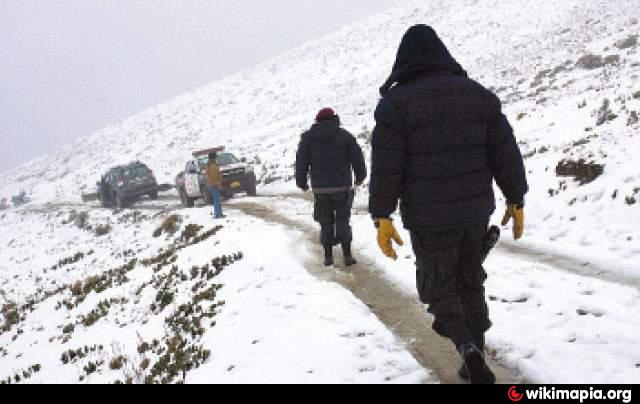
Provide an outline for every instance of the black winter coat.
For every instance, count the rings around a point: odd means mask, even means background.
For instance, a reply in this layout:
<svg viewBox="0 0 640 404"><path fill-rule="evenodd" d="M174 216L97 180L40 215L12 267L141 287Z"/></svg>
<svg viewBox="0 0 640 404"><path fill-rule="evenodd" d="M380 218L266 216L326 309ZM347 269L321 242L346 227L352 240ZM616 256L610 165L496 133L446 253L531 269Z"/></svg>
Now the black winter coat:
<svg viewBox="0 0 640 404"><path fill-rule="evenodd" d="M312 126L310 130L303 134L298 148L295 173L297 186L302 189L307 189L309 173L311 177L311 185L314 190L324 189L349 188L353 186L353 177L352 170L355 174L356 183L361 183L366 179L367 171L362 151L354 136L340 126L337 116L334 120L318 123Z"/></svg>
<svg viewBox="0 0 640 404"><path fill-rule="evenodd" d="M375 114L377 124L372 137L372 174L370 190L370 213L377 218L389 217L397 208L399 199L405 227L412 230L456 227L487 222L496 208L493 186L495 180L508 201L521 204L528 189L523 159L509 122L501 110L501 103L495 95L477 83L467 78L466 73L452 57L433 29L426 26L415 26L403 38L392 75L381 89L383 95Z"/></svg>

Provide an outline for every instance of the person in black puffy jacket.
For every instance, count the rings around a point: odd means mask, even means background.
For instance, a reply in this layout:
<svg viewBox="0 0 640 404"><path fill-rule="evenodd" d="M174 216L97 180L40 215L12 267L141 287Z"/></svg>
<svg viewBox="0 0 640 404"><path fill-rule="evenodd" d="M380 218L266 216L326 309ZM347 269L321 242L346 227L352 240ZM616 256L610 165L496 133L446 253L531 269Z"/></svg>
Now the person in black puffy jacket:
<svg viewBox="0 0 640 404"><path fill-rule="evenodd" d="M524 199L528 189L523 159L511 126L502 111L500 100L491 92L471 79L449 52L434 30L425 25L411 27L403 38L391 76L381 89L382 98L375 112L376 126L372 136L372 174L370 188L370 210L378 229L378 242L384 254L392 258L397 258L391 242L403 243L391 219L399 203L404 227L409 230L417 260L417 285L420 297L435 317L434 328L439 334L452 340L463 357L464 365L459 374L475 383L495 383L495 377L484 361L485 332L491 327L484 288L486 278L481 252L489 221L496 208L493 184L494 180L508 201L504 224L514 218L514 237L519 240L524 230Z"/></svg>
<svg viewBox="0 0 640 404"><path fill-rule="evenodd" d="M354 196L354 172L356 186L362 185L368 174L362 151L354 136L340 126L340 119L331 108L325 108L318 113L315 124L302 136L297 153L295 174L297 186L305 192L309 190L309 175L311 179L311 185L315 198L315 207L314 218L321 226L321 242L325 250L325 266L333 266L333 247L338 244L342 244L345 266L351 266L357 264L351 251L352 235L350 220Z"/></svg>

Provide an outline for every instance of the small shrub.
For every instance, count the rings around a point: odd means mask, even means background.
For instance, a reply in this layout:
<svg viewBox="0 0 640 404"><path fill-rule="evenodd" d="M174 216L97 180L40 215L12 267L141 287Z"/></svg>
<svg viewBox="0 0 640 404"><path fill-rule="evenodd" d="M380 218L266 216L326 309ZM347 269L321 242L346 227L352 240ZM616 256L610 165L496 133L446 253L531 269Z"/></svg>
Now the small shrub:
<svg viewBox="0 0 640 404"><path fill-rule="evenodd" d="M87 346L83 348L69 350L63 353L61 357L61 361L63 365L72 364L76 363L76 362L85 358L90 354L98 352L102 352L105 348L101 345L95 345L91 347Z"/></svg>
<svg viewBox="0 0 640 404"><path fill-rule="evenodd" d="M84 300L84 298L92 292L101 293L115 286L119 286L129 281L127 274L135 269L137 263L137 259L133 259L126 264L120 267L107 271L100 275L87 278L84 282L76 282L71 288L72 294L76 299L76 305Z"/></svg>
<svg viewBox="0 0 640 404"><path fill-rule="evenodd" d="M580 58L576 64L578 67L589 70L597 69L603 67L604 67L604 60L602 56L598 55L589 54Z"/></svg>
<svg viewBox="0 0 640 404"><path fill-rule="evenodd" d="M156 308L158 312L161 312L174 301L175 297L175 293L173 291L166 289L162 289L157 293L155 301L156 301Z"/></svg>
<svg viewBox="0 0 640 404"><path fill-rule="evenodd" d="M151 350L151 347L149 343L145 342L138 347L138 353L140 354L144 354L150 350Z"/></svg>
<svg viewBox="0 0 640 404"><path fill-rule="evenodd" d="M85 281L82 292L83 294L87 294L91 291L95 289L97 285L101 282L102 278L98 276L92 276L88 278Z"/></svg>
<svg viewBox="0 0 640 404"><path fill-rule="evenodd" d="M203 226L198 225L194 224L190 224L185 227L185 228L180 237L180 241L183 242L189 242L190 240L195 238L203 228Z"/></svg>
<svg viewBox="0 0 640 404"><path fill-rule="evenodd" d="M631 35L625 39L618 42L615 45L617 48L622 50L631 48L637 46L638 42L638 36L636 35Z"/></svg>
<svg viewBox="0 0 640 404"><path fill-rule="evenodd" d="M594 181L604 173L604 165L593 163L588 163L583 159L578 160L580 161L564 160L560 161L556 168L556 175L559 177L572 177L579 181L581 185L585 185Z"/></svg>
<svg viewBox="0 0 640 404"><path fill-rule="evenodd" d="M89 216L88 212L84 211L79 213L78 213L74 219L74 225L80 229L84 229L86 227Z"/></svg>
<svg viewBox="0 0 640 404"><path fill-rule="evenodd" d="M111 225L108 224L104 225L101 224L101 225L96 226L95 231L95 233L97 237L101 237L106 235L110 233L112 229Z"/></svg>
<svg viewBox="0 0 640 404"><path fill-rule="evenodd" d="M75 329L75 325L73 324L69 324L65 326L64 325L63 332L65 334L69 334L73 333Z"/></svg>
<svg viewBox="0 0 640 404"><path fill-rule="evenodd" d="M605 57L598 55L589 54L580 58L576 64L576 66L587 70L593 70L607 66L619 63L620 59L620 55L612 55Z"/></svg>
<svg viewBox="0 0 640 404"><path fill-rule="evenodd" d="M119 370L123 368L125 362L125 358L123 356L119 356L114 358L110 361L109 368L112 370Z"/></svg>
<svg viewBox="0 0 640 404"><path fill-rule="evenodd" d="M92 374L96 372L98 369L103 363L101 362L92 362L94 361L90 362L82 369L86 372L87 376Z"/></svg>
<svg viewBox="0 0 640 404"><path fill-rule="evenodd" d="M163 233L172 235L176 233L178 230L182 221L182 217L174 214L166 218L162 223L153 233L153 237L157 238L161 236Z"/></svg>
<svg viewBox="0 0 640 404"><path fill-rule="evenodd" d="M67 257L59 260L58 263L50 268L51 271L55 271L69 265L75 264L86 257L94 254L93 250L89 251L86 254L82 252L78 252L72 256Z"/></svg>
<svg viewBox="0 0 640 404"><path fill-rule="evenodd" d="M21 320L19 310L17 305L13 303L9 303L2 306L1 312L4 318L4 323L1 329L0 328L0 333L10 331L12 327L20 323Z"/></svg>
<svg viewBox="0 0 640 404"><path fill-rule="evenodd" d="M597 120L596 125L599 126L603 125L608 122L615 120L618 116L611 111L611 104L609 99L603 99L603 103L597 112Z"/></svg>
<svg viewBox="0 0 640 404"><path fill-rule="evenodd" d="M112 303L116 303L117 301L115 298L110 301L106 300L99 303L98 306L82 319L82 324L86 327L90 327L94 325L103 318L107 316Z"/></svg>
<svg viewBox="0 0 640 404"><path fill-rule="evenodd" d="M619 55L612 55L605 57L604 62L605 65L615 65L619 64L621 59Z"/></svg>
<svg viewBox="0 0 640 404"><path fill-rule="evenodd" d="M34 374L39 372L43 368L39 363L28 368L28 370L22 370L17 372L12 376L11 376L6 379L0 380L0 385L9 385L14 382L19 383L24 380L25 381L31 378Z"/></svg>

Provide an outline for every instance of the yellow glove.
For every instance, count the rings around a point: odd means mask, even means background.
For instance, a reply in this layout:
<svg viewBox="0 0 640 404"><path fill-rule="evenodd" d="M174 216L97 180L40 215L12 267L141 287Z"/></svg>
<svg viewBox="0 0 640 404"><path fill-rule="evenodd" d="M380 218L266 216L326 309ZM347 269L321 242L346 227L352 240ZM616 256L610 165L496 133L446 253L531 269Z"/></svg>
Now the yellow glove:
<svg viewBox="0 0 640 404"><path fill-rule="evenodd" d="M384 255L394 260L397 260L398 256L392 245L392 240L396 242L400 246L405 245L394 226L393 221L389 219L376 219L376 225L378 229L378 234L377 238L379 246Z"/></svg>
<svg viewBox="0 0 640 404"><path fill-rule="evenodd" d="M502 222L502 225L505 226L513 219L514 222L513 227L513 231L514 239L517 240L521 239L523 237L525 224L525 219L524 208L520 208L514 204L508 204L507 209Z"/></svg>

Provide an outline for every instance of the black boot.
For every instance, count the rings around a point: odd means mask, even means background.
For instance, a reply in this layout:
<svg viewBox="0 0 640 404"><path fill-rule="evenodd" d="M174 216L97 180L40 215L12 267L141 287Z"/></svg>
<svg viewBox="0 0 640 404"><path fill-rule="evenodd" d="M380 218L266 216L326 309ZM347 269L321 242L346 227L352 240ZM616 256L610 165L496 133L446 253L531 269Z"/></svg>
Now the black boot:
<svg viewBox="0 0 640 404"><path fill-rule="evenodd" d="M476 338L475 337L476 342L476 346L480 352L484 354L485 348L485 338L484 333ZM469 381L469 375L466 367L463 362L463 364L458 373L459 377L465 381Z"/></svg>
<svg viewBox="0 0 640 404"><path fill-rule="evenodd" d="M459 377L463 380L465 381L469 381L469 376L466 368L464 364L463 364L460 369L458 373Z"/></svg>
<svg viewBox="0 0 640 404"><path fill-rule="evenodd" d="M485 361L483 353L473 344L465 344L459 348L459 350L464 362L464 367L468 376L468 379L471 384L496 384L496 379L495 375L487 365Z"/></svg>
<svg viewBox="0 0 640 404"><path fill-rule="evenodd" d="M346 267L349 267L357 264L357 262L353 257L351 249L351 243L343 243L342 246L344 258L344 262Z"/></svg>
<svg viewBox="0 0 640 404"><path fill-rule="evenodd" d="M330 267L334 266L333 251L333 247L329 246L324 248L325 253L324 266L326 267Z"/></svg>

